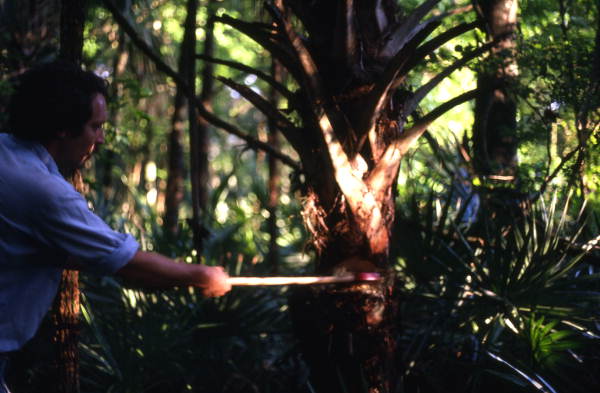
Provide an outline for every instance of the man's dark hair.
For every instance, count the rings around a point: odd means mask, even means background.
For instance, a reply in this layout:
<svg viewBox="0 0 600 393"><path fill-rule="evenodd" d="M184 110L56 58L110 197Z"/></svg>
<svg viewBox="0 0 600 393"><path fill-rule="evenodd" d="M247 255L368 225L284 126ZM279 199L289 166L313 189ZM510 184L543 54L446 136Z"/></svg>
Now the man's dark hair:
<svg viewBox="0 0 600 393"><path fill-rule="evenodd" d="M92 116L92 98L99 93L107 97L107 82L92 72L82 70L78 65L59 60L48 63L42 64L27 71L19 77L9 105L9 131L19 138L41 142L47 142L57 137L59 132L65 131L74 136L79 135L83 130L84 125Z"/></svg>

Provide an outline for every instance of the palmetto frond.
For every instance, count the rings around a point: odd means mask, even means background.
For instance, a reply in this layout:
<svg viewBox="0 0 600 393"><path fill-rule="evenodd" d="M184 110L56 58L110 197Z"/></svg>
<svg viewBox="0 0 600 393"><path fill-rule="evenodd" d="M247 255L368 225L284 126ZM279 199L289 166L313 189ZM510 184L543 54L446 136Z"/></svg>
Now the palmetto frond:
<svg viewBox="0 0 600 393"><path fill-rule="evenodd" d="M460 368L469 367L507 379L514 379L543 392L560 391L569 380L571 391L585 391L599 381L580 364L590 357L590 347L598 348L600 336L597 324L597 304L600 298L596 275L582 272L584 251L575 254L567 249L576 242L584 224L577 217L569 219L570 208L567 201L561 208L555 198L548 207L540 202L524 211L520 218L502 221L480 212L483 229L460 230L456 223L461 221L460 212L453 212L450 196L441 203L445 208L436 210L433 197L420 218L414 217L420 224L421 242L412 244L402 251L408 257L404 259L409 298L415 300L414 306L407 307L405 339L410 343L406 355L414 367L408 371L418 373L419 361L434 358L447 351L442 357ZM490 383L483 374L472 379L473 384ZM416 258L413 249L420 249L421 258ZM430 315L422 315L419 310L430 310ZM572 381L573 375L581 375L577 381ZM430 352L426 353L423 346L428 347ZM415 350L418 341L420 350Z"/></svg>

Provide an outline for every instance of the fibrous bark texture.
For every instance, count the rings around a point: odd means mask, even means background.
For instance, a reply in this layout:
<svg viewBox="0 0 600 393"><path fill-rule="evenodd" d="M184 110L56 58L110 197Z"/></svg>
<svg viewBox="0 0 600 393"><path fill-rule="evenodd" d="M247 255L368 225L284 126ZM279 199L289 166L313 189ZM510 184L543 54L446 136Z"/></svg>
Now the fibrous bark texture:
<svg viewBox="0 0 600 393"><path fill-rule="evenodd" d="M394 380L392 322L395 318L392 288L393 277L388 256L391 230L395 214L394 190L401 160L409 148L436 118L453 107L474 97L475 92L465 92L417 119L411 117L421 100L448 75L491 48L492 43L476 48L448 66L422 86L410 87L406 82L408 74L429 54L453 38L477 26L476 22L458 25L428 40L445 14L431 12L440 0L426 0L409 12L403 12L394 0L341 0L321 1L287 0L266 4L273 23L246 22L223 15L217 19L248 35L265 48L286 70L299 86L294 90L259 71L253 72L276 90L288 104L284 111L255 91L230 79L218 78L226 85L236 90L268 118L297 153L301 164L303 218L312 237L317 273L378 271L384 276L381 282L296 290L289 305L312 372L313 383L328 392L390 392ZM244 65L226 62L237 69L248 70Z"/></svg>

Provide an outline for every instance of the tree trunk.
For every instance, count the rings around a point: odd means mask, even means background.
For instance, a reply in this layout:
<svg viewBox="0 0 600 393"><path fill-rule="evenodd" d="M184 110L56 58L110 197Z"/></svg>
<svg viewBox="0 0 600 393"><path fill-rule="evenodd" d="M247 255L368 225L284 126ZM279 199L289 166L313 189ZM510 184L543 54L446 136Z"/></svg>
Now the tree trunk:
<svg viewBox="0 0 600 393"><path fill-rule="evenodd" d="M16 76L41 60L45 57L58 52L60 33L60 8L61 0L13 0L1 2L0 8L2 9L3 18L0 22L0 45L5 51L0 61L9 72L6 76Z"/></svg>
<svg viewBox="0 0 600 393"><path fill-rule="evenodd" d="M83 33L85 17L85 11L86 1L82 0L63 0L61 10L60 50L59 57L63 58L81 65L82 58L83 40Z"/></svg>
<svg viewBox="0 0 600 393"><path fill-rule="evenodd" d="M593 133L594 122L590 120L590 116L594 111L598 109L598 102L597 98L600 94L600 2L597 3L595 44L592 56L591 71L589 77L589 85L582 97L581 104L576 109L576 126L578 144L582 147L578 153L569 182L569 189L574 188L575 184L579 185L580 194L583 200L588 200L592 191L586 172L590 170L590 163L592 162L591 151L588 147L590 138ZM591 215L590 209L586 209L584 213L585 220L588 221ZM561 13L565 11L561 6ZM565 33L565 39L568 39L566 32Z"/></svg>
<svg viewBox="0 0 600 393"><path fill-rule="evenodd" d="M192 227L194 235L194 244L199 256L203 247L203 242L208 233L202 218L206 216L208 201L209 170L208 153L210 143L209 136L209 124L203 117L199 116L195 106L190 106L189 118L190 122L191 164L192 202L193 210ZM208 0L206 5L207 13L207 22L205 28L205 37L203 55L212 57L215 43L214 32L214 19L216 5L214 0ZM213 64L206 62L202 72L202 86L200 96L200 101L205 108L210 108L210 101L212 97L214 81L213 76Z"/></svg>
<svg viewBox="0 0 600 393"><path fill-rule="evenodd" d="M50 373L55 376L56 385L48 386L48 392L67 393L75 393L80 391L79 378L79 348L78 348L81 323L80 318L80 296L78 276L79 277L78 271L72 270L64 270L58 294L51 313L51 320L55 329L55 333L53 340L56 346L55 372Z"/></svg>
<svg viewBox="0 0 600 393"><path fill-rule="evenodd" d="M485 22L489 37L499 41L498 45L492 49L492 57L488 69L478 76L478 86L481 92L475 101L475 119L473 131L474 145L474 162L478 174L485 176L495 176L499 179L511 180L516 168L517 139L516 106L514 95L511 91L511 87L517 76L517 68L515 56L515 41L518 0L491 0L477 2L481 16Z"/></svg>
<svg viewBox="0 0 600 393"><path fill-rule="evenodd" d="M120 102L123 95L123 91L124 87L121 79L125 73L129 60L129 51L127 43L127 37L124 32L120 29L118 33L118 48L113 60L113 82L110 86L110 95L113 101ZM105 149L105 157L101 165L96 166L96 178L102 186L102 194L98 197L105 201L114 199L117 190L114 184L113 173L113 169L118 158L114 150ZM122 112L116 108L110 111L108 123L112 125L113 129L118 130L122 119Z"/></svg>
<svg viewBox="0 0 600 393"><path fill-rule="evenodd" d="M411 128L404 129L406 118L411 115L421 92L411 95L399 93L402 65L407 67L416 52L416 44L411 43L411 26L406 24L404 32L398 21L396 3L392 1L363 2L347 1L305 3L301 1L287 1L312 38L303 48L298 37L288 32L288 38L300 58L311 57L315 64L304 63L304 93L310 96L306 100L320 103L322 110L313 116L309 105L297 104L306 115L301 141L295 141L293 135L288 139L298 150L306 176L303 216L312 235L317 258L317 273L324 274L344 272L380 272L384 278L378 283L358 283L340 286L297 288L290 298L290 309L296 332L311 370L311 381L318 392L392 392L396 380L395 351L396 301L393 295L394 276L388 256L395 206L393 191L401 159L408 147L426 128L432 118L415 122ZM311 78L317 71L319 79Z"/></svg>
<svg viewBox="0 0 600 393"><path fill-rule="evenodd" d="M78 349L80 325L79 272L71 270L64 270L58 294L51 315L51 319L56 329L54 340L57 344L56 373L58 383L48 390L63 393L74 393L79 392L79 353ZM85 1L63 0L61 12L60 47L59 57L80 65L82 59L83 39L83 29L85 18ZM78 191L83 192L83 184L80 173L76 172L73 178L73 182Z"/></svg>
<svg viewBox="0 0 600 393"><path fill-rule="evenodd" d="M172 128L169 137L169 149L167 186L165 200L165 228L168 234L175 239L179 230L179 208L184 196L184 163L182 139L184 134L184 125L187 117L186 97L186 93L181 86L178 86L175 97L174 104L174 111L172 119ZM197 2L189 1L187 7L187 14L184 26L184 39L181 45L179 63L179 72L189 78L189 75L195 73L188 68L193 66L195 53L195 39Z"/></svg>
<svg viewBox="0 0 600 393"><path fill-rule="evenodd" d="M269 215L267 222L269 237L269 251L267 257L267 262L271 268L271 274L277 274L279 270L279 248L277 242L279 232L277 224L277 209L280 193L280 174L279 163L277 159L269 155L267 159L268 161L267 208ZM272 119L268 119L268 141L269 145L276 149L280 149L280 136L277 129L276 122ZM275 81L281 82L283 69L277 60L273 60L271 67L271 75ZM269 100L275 107L279 107L279 99L278 94L275 88L271 87L269 94Z"/></svg>
<svg viewBox="0 0 600 393"><path fill-rule="evenodd" d="M393 294L394 275L388 257L395 205L394 189L402 157L433 121L450 109L475 97L476 91L465 92L405 126L423 98L452 72L491 48L494 43L487 43L465 54L414 91L403 87L410 72L431 53L453 38L476 27L476 23L465 23L452 28L427 41L428 36L439 27L443 12L424 19L441 0L427 0L405 15L401 14L396 0L356 1L352 0L318 1L289 0L265 3L274 24L245 22L223 14L215 19L230 25L257 41L277 59L296 82L294 91L260 71L234 61L213 60L256 75L278 90L286 99L289 107L282 111L253 90L228 78L218 79L237 91L268 117L276 122L278 129L300 157L301 168L290 158L268 145L255 140L207 110L203 103L194 102L198 111L208 121L283 160L301 173L305 223L312 235L318 273L375 271L383 274L383 280L375 283L359 283L330 287L300 289L290 298L290 310L316 386L331 392L390 392L395 382L393 326L397 326ZM149 56L181 86L193 86L171 70L162 60L147 50ZM195 149L196 139L192 133L192 159L196 159ZM138 39L135 44L147 49L147 44ZM285 17L288 8L296 18ZM120 24L129 25L121 18Z"/></svg>
<svg viewBox="0 0 600 393"><path fill-rule="evenodd" d="M179 232L179 209L184 196L184 168L183 145L182 141L184 133L184 126L186 109L185 102L185 94L178 90L175 95L174 104L174 111L171 125L172 127L169 137L168 166L168 172L167 185L165 199L165 213L164 224L166 232L171 238L176 238Z"/></svg>

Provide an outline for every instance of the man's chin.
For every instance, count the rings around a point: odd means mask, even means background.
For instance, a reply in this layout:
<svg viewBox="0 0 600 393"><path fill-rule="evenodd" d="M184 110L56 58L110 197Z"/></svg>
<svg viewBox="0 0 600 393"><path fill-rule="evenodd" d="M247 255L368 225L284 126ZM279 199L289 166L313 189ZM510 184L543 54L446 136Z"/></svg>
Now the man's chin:
<svg viewBox="0 0 600 393"><path fill-rule="evenodd" d="M79 168L80 169L84 168L87 162L91 160L93 153L93 152L90 153L84 156L80 163Z"/></svg>

